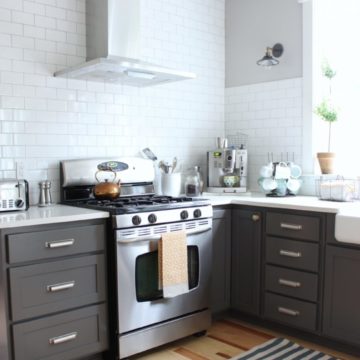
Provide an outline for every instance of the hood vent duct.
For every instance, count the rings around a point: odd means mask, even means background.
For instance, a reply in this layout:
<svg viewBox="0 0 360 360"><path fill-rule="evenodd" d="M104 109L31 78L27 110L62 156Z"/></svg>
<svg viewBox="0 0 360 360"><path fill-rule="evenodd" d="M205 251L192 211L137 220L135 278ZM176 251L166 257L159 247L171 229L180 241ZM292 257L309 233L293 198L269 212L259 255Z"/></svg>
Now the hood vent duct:
<svg viewBox="0 0 360 360"><path fill-rule="evenodd" d="M140 0L86 0L86 28L87 36L86 40L87 62L56 72L54 76L93 81L102 81L137 86L148 86L182 80L196 78L195 74L188 72L180 71L142 61L140 59Z"/></svg>

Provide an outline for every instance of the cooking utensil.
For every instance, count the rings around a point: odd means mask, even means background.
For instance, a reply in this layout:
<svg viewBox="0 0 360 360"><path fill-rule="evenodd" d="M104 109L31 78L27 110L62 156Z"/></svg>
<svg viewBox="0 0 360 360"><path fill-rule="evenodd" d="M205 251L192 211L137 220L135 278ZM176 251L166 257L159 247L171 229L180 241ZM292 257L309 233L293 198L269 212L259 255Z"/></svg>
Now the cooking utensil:
<svg viewBox="0 0 360 360"><path fill-rule="evenodd" d="M169 163L162 161L160 161L158 167L159 165L159 167L165 174L169 174L171 172L170 169L174 168L172 167L174 166L169 164Z"/></svg>
<svg viewBox="0 0 360 360"><path fill-rule="evenodd" d="M165 174L166 170L165 172L166 169L164 161L161 160L158 165L158 166Z"/></svg>
<svg viewBox="0 0 360 360"><path fill-rule="evenodd" d="M217 148L220 149L224 149L228 147L228 140L227 138L217 137L216 142L217 140Z"/></svg>
<svg viewBox="0 0 360 360"><path fill-rule="evenodd" d="M177 157L174 157L172 164L172 172L173 174L177 165Z"/></svg>
<svg viewBox="0 0 360 360"><path fill-rule="evenodd" d="M157 156L148 148L144 148L142 151L142 152L144 155L144 156L153 161L156 161L157 160Z"/></svg>
<svg viewBox="0 0 360 360"><path fill-rule="evenodd" d="M98 182L98 184L94 186L93 193L96 199L103 200L111 200L115 199L119 197L121 188L120 181L119 179L117 183L115 182L117 174L114 170L109 169L107 170L99 170L95 173L95 177ZM105 172L103 171L111 172L114 176L111 182L110 183L108 179L105 179L102 183L98 178L98 174L101 172Z"/></svg>

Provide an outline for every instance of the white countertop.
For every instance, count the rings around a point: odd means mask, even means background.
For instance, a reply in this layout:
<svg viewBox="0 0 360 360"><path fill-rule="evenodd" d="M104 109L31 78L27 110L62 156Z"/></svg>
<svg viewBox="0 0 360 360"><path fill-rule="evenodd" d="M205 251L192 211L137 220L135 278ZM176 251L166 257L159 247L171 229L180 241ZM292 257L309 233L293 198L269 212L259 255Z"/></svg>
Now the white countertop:
<svg viewBox="0 0 360 360"><path fill-rule="evenodd" d="M102 218L109 218L109 213L105 211L99 211L63 205L55 204L48 207L42 207L32 206L26 211L17 211L2 213L0 213L0 229L16 227L50 224L55 223L69 222Z"/></svg>
<svg viewBox="0 0 360 360"><path fill-rule="evenodd" d="M260 193L231 195L227 194L222 194L204 193L202 197L210 200L213 206L230 205L228 204L255 206L320 212L344 214L346 216L351 216L355 214L360 214L360 202L340 202L324 201L312 196L302 196L278 198L273 198L267 197ZM32 206L26 211L19 211L0 213L0 229L27 226L67 222L105 218L109 218L109 213L105 211L99 211L69 206L65 205L56 204L49 207L42 207Z"/></svg>
<svg viewBox="0 0 360 360"><path fill-rule="evenodd" d="M282 197L277 198L271 197L267 197L261 193L243 194L233 195L223 194L203 193L203 198L209 199L214 207L216 206L232 204L267 207L309 211L332 213L345 212L349 213L356 212L360 209L360 202L337 202L320 200L316 197L312 196L304 196Z"/></svg>

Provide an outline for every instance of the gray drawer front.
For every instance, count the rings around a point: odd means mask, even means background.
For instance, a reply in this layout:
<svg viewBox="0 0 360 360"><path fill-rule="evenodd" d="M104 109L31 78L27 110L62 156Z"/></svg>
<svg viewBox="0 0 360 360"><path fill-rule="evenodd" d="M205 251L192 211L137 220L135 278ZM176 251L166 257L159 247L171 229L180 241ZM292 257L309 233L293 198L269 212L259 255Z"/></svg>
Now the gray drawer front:
<svg viewBox="0 0 360 360"><path fill-rule="evenodd" d="M304 272L286 269L268 265L266 267L266 278L265 282L267 290L301 299L315 302L317 301L318 285L318 276L314 274L304 273Z"/></svg>
<svg viewBox="0 0 360 360"><path fill-rule="evenodd" d="M10 287L12 310L12 319L15 321L37 316L43 315L58 311L67 310L77 306L86 305L102 301L105 301L105 285L106 279L104 265L104 255L89 256L37 265L33 265L14 268L9 270L10 278Z"/></svg>
<svg viewBox="0 0 360 360"><path fill-rule="evenodd" d="M277 295L267 293L265 297L265 307L264 314L265 318L280 322L295 327L312 331L316 330L316 316L317 312L316 310L317 306L314 304Z"/></svg>
<svg viewBox="0 0 360 360"><path fill-rule="evenodd" d="M266 237L266 262L278 265L286 266L291 268L305 270L314 272L318 272L318 255L319 249L317 244L308 243L271 237Z"/></svg>
<svg viewBox="0 0 360 360"><path fill-rule="evenodd" d="M306 240L319 242L320 233L320 219L316 217L298 215L294 215L271 212L268 212L266 219L266 230L267 234Z"/></svg>
<svg viewBox="0 0 360 360"><path fill-rule="evenodd" d="M8 259L9 263L13 263L37 260L52 258L102 250L104 249L105 227L102 225L89 225L87 226L61 229L45 231L33 232L9 235L7 239L8 249Z"/></svg>
<svg viewBox="0 0 360 360"><path fill-rule="evenodd" d="M106 309L105 305L93 306L59 315L48 317L38 320L27 322L13 326L14 348L15 360L66 360L75 359L92 354L101 352L107 349L107 330Z"/></svg>

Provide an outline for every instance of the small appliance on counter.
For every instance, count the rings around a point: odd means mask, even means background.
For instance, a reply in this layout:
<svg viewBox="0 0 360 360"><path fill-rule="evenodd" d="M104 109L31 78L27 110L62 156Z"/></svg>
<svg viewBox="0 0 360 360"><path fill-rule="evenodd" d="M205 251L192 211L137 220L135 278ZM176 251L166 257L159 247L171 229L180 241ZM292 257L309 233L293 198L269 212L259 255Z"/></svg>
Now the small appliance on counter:
<svg viewBox="0 0 360 360"><path fill-rule="evenodd" d="M247 171L248 155L244 144L236 145L231 145L227 147L228 142L224 138L222 141L218 141L218 148L207 153L207 191L215 193L243 193L247 191Z"/></svg>
<svg viewBox="0 0 360 360"><path fill-rule="evenodd" d="M9 179L0 179L0 212L8 211L12 211L27 210L29 206L29 188L27 180Z"/></svg>

